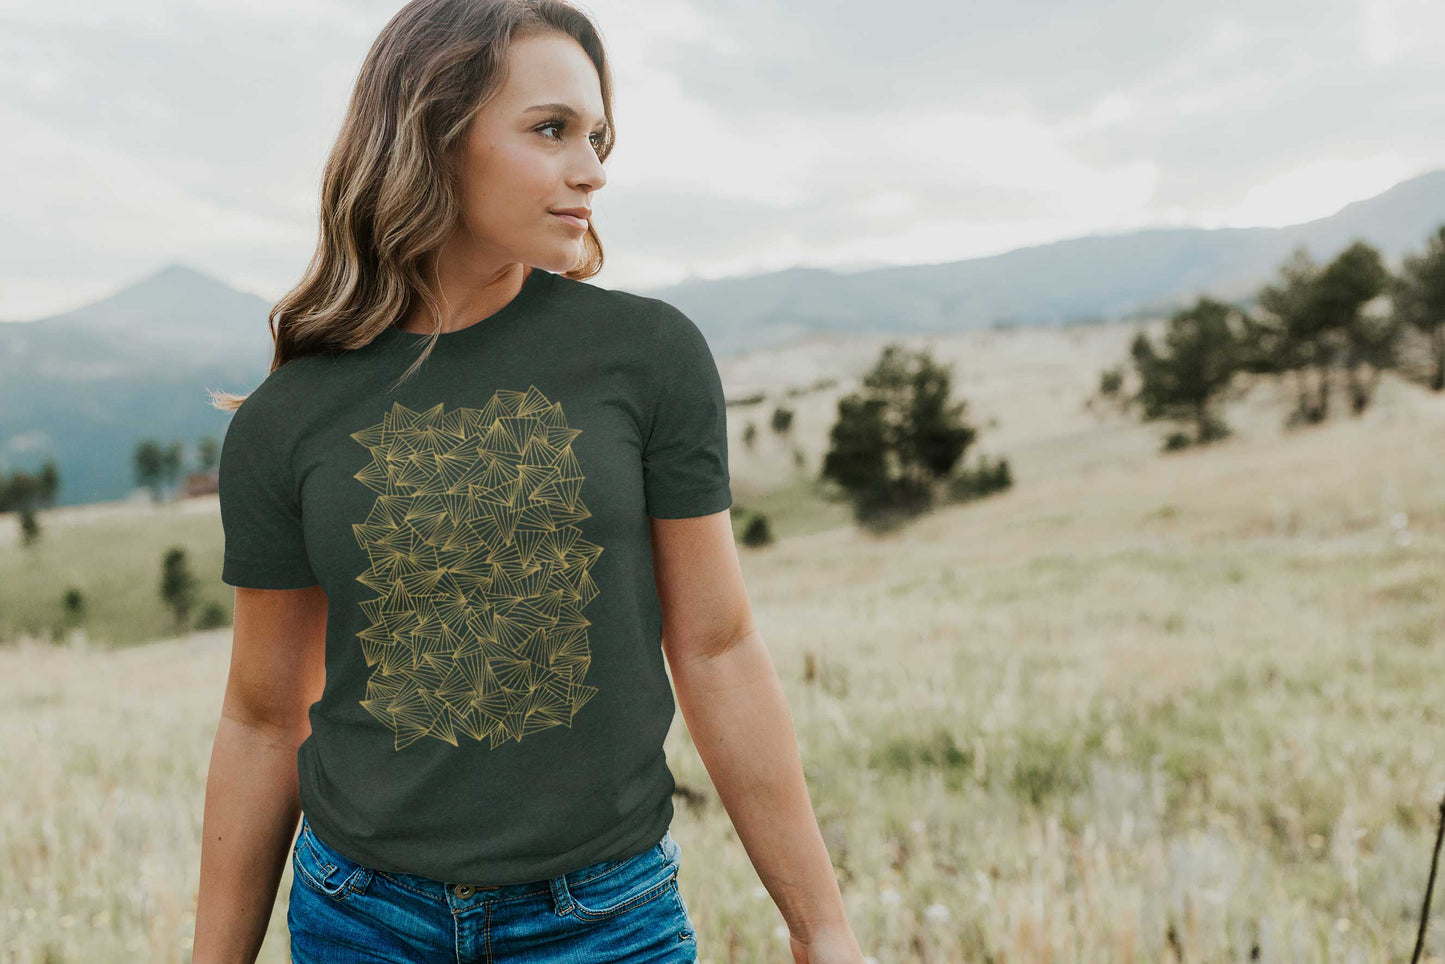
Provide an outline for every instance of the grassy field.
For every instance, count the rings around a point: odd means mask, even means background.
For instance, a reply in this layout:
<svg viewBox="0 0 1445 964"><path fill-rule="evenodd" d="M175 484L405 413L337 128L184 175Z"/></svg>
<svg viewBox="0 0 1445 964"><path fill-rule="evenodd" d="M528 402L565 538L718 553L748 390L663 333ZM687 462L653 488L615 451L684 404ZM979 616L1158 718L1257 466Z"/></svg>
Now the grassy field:
<svg viewBox="0 0 1445 964"><path fill-rule="evenodd" d="M810 788L864 952L877 961L1402 961L1412 950L1445 774L1440 727L1445 713L1445 400L1389 378L1366 416L1286 434L1275 387L1263 383L1227 412L1240 434L1207 450L1155 455L1160 429L1081 414L1079 400L1093 378L1074 375L1052 408L1032 398L1016 407L964 365L959 389L1001 424L988 450L1017 457L1015 489L978 503L949 508L885 538L865 536L788 475L780 446L734 457L740 504L769 511L780 541L743 557L751 599L791 700ZM228 660L228 630L115 649L24 643L0 647L0 955L7 961L187 961L197 874L204 777ZM684 851L681 881L706 963L788 961L786 936L677 718L667 748L682 796L673 830ZM199 511L58 528L42 565L0 540L0 605L7 617L54 590L56 572L87 578L110 567L116 620L130 619L136 639L164 630L136 601L153 592L162 545L192 544L206 591L221 600L214 516ZM1056 334L1057 351L1104 357L1126 341L1125 330ZM261 960L286 961L286 874ZM948 346L983 370L991 362L981 341ZM817 412L799 411L799 428L817 452ZM1429 950L1445 957L1445 919L1435 919ZM990 333L995 352L1014 351L1004 334Z"/></svg>

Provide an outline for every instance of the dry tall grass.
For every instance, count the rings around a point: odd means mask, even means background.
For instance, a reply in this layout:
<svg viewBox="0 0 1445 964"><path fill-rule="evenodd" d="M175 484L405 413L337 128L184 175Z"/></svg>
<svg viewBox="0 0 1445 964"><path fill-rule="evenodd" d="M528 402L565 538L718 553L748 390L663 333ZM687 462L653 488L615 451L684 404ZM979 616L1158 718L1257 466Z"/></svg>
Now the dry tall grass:
<svg viewBox="0 0 1445 964"><path fill-rule="evenodd" d="M862 946L877 961L1397 961L1409 958L1445 768L1439 728L1445 711L1445 400L1388 379L1376 409L1295 435L1278 430L1279 401L1265 383L1229 414L1241 434L1211 449L1156 456L1158 428L1096 422L1076 411L1088 374L1074 376L1054 409L1020 398L1020 413L997 452L1015 458L1016 489L976 504L951 508L881 541L844 527L791 536L744 558L751 598L792 702L812 793ZM111 652L23 644L0 652L0 949L12 961L186 961L196 880L204 773L227 665L226 631ZM678 720L668 741L675 774L700 802L679 801L674 833L683 847L682 884L706 962L788 961L786 937ZM286 961L285 880L262 960ZM1445 955L1445 924L1436 921L1427 948ZM1124 343L1126 332L1101 330L1085 337ZM1080 349L1075 335L1056 334L1060 352Z"/></svg>

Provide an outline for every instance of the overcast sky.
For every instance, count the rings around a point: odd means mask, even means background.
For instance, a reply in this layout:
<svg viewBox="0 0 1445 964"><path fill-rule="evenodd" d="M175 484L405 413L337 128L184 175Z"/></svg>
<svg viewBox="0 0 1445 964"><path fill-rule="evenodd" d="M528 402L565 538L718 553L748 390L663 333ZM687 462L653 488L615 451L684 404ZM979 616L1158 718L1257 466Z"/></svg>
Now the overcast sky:
<svg viewBox="0 0 1445 964"><path fill-rule="evenodd" d="M694 275L713 277L783 268L951 261L1074 236L1154 225L1274 226L1317 218L1445 163L1444 3L1436 0L1118 0L877 3L854 0L595 0L582 4L599 22L613 63L618 141L593 208L608 264L595 283L639 290ZM0 320L30 319L84 304L178 260L273 301L298 279L313 249L320 172L365 51L400 3L377 0L0 0L0 228Z"/></svg>

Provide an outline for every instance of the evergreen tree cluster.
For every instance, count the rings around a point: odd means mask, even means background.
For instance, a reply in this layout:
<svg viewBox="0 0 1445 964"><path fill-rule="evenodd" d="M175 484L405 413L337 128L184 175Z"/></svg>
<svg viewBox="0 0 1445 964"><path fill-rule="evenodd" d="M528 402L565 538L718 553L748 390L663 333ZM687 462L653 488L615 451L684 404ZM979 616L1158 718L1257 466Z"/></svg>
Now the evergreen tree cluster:
<svg viewBox="0 0 1445 964"><path fill-rule="evenodd" d="M978 429L965 420L966 401L951 398L951 366L938 365L927 351L909 352L897 343L886 345L873 369L864 376L861 388L839 400L836 421L830 432L830 445L821 467L820 478L840 486L852 504L855 520L870 528L889 529L944 502L971 499L1010 486L1012 481L1006 460L991 464L984 460L974 469L964 467L964 453L977 439Z"/></svg>
<svg viewBox="0 0 1445 964"><path fill-rule="evenodd" d="M1204 296L1171 317L1158 348L1143 331L1135 336L1129 352L1138 387L1133 393L1125 391L1123 366L1102 372L1097 395L1127 409L1137 406L1145 420L1163 419L1190 426L1191 432L1174 431L1164 442L1165 451L1211 442L1231 434L1219 413L1220 404L1244 390L1235 376L1245 373L1290 379L1294 400L1286 424L1318 424L1329 417L1331 401L1341 380L1352 414L1362 414L1373 400L1383 371L1400 368L1406 333L1416 330L1429 347L1431 390L1445 391L1445 228L1444 224L1428 240L1424 252L1404 257L1399 275L1391 272L1376 249L1362 241L1354 241L1325 266L1317 265L1302 246L1278 269L1278 279L1260 289L1252 307L1229 304Z"/></svg>

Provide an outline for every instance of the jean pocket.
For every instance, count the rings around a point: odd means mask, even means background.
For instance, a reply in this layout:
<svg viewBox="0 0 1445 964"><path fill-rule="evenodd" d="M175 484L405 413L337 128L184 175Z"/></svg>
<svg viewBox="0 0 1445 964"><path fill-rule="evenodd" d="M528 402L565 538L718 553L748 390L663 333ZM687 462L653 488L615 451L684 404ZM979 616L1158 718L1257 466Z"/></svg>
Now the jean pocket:
<svg viewBox="0 0 1445 964"><path fill-rule="evenodd" d="M566 912L581 920L592 921L608 919L640 907L668 894L675 883L678 866L665 840L638 855L589 867L566 875L564 879L571 900Z"/></svg>
<svg viewBox="0 0 1445 964"><path fill-rule="evenodd" d="M303 812L300 830L293 851L294 877L311 889L333 900L343 900L355 894L365 893L374 873L370 868L351 859L328 845L317 836Z"/></svg>

